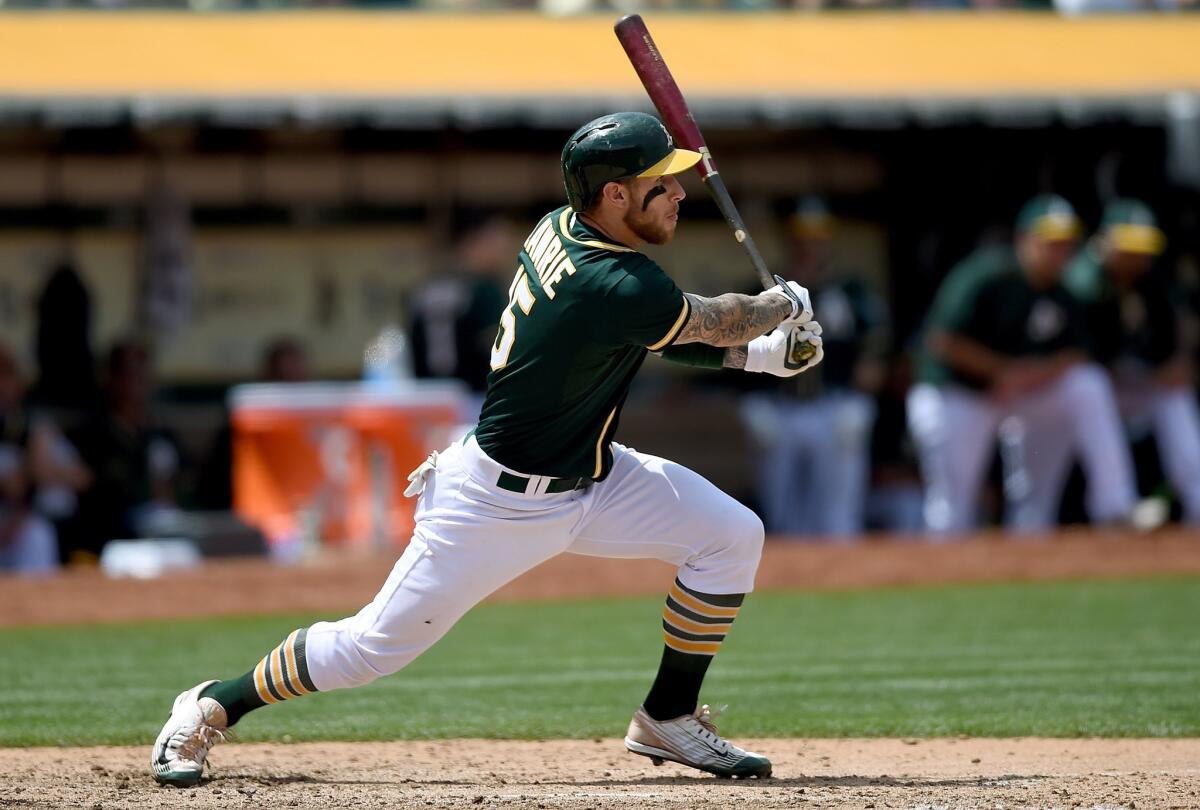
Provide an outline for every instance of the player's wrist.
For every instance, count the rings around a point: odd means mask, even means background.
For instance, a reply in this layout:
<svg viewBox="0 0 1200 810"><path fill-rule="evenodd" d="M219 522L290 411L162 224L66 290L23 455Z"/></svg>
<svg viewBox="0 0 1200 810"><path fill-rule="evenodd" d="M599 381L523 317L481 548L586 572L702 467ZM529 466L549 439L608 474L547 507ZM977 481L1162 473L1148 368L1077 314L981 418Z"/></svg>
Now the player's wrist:
<svg viewBox="0 0 1200 810"><path fill-rule="evenodd" d="M794 319L800 312L800 304L783 289L779 284L760 293L759 297L768 301L774 313L778 315L781 321Z"/></svg>
<svg viewBox="0 0 1200 810"><path fill-rule="evenodd" d="M777 285L766 292L773 292L787 303L787 307L779 324L786 326L805 323L813 319L813 312L809 293L807 289L794 281L785 281L781 276L776 276Z"/></svg>
<svg viewBox="0 0 1200 810"><path fill-rule="evenodd" d="M739 346L727 347L724 352L723 361L723 367L730 369L745 369L748 356L748 345L741 345Z"/></svg>

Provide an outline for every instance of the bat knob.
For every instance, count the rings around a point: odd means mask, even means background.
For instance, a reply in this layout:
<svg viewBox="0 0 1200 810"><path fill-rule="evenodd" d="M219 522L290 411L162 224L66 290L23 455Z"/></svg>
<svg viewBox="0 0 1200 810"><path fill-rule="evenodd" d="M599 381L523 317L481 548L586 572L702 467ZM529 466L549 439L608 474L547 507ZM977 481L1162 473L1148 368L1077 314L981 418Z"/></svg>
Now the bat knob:
<svg viewBox="0 0 1200 810"><path fill-rule="evenodd" d="M815 355L815 347L808 343L799 343L793 349L791 355L793 363L797 365L802 365Z"/></svg>

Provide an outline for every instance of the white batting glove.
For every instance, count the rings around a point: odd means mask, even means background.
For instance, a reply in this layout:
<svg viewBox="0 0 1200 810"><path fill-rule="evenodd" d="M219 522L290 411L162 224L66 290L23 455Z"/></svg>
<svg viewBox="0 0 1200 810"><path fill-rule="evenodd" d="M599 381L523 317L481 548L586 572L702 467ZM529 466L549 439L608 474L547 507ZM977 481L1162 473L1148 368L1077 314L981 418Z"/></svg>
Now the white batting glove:
<svg viewBox="0 0 1200 810"><path fill-rule="evenodd" d="M808 370L821 362L823 353L820 323L812 321L799 328L781 328L751 341L747 346L746 371L760 373L764 372L780 377L790 377ZM812 354L805 358L797 356L804 346L810 347Z"/></svg>
<svg viewBox="0 0 1200 810"><path fill-rule="evenodd" d="M813 319L813 311L808 290L794 281L785 281L777 275L775 279L779 282L776 286L766 290L764 294L776 294L787 298L792 307L792 314L780 323L780 327L807 323Z"/></svg>
<svg viewBox="0 0 1200 810"><path fill-rule="evenodd" d="M436 469L439 452L433 451L422 463L407 476L409 483L403 493L405 497L412 497L421 494L424 490L428 479Z"/></svg>
<svg viewBox="0 0 1200 810"><path fill-rule="evenodd" d="M816 320L812 320L799 327L792 327L785 366L790 372L788 376L804 372L818 365L823 359L824 354L823 350L822 327Z"/></svg>

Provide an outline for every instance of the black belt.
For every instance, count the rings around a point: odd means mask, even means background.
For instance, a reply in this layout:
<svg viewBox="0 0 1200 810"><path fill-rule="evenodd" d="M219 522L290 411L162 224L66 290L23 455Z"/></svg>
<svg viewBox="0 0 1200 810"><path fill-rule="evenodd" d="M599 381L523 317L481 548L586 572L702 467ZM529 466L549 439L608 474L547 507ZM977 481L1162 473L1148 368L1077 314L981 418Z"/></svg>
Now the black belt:
<svg viewBox="0 0 1200 810"><path fill-rule="evenodd" d="M593 479L582 477L576 478L557 478L551 479L545 490L545 494L551 494L567 492L588 487L593 483ZM525 476L513 474L506 471L501 471L496 484L501 489L524 494L531 479Z"/></svg>

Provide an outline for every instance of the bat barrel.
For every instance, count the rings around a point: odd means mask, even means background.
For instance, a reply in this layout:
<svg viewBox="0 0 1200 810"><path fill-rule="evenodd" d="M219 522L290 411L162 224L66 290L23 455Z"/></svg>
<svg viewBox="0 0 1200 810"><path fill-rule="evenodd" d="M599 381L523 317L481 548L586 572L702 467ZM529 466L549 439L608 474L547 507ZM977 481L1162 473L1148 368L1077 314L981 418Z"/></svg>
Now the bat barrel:
<svg viewBox="0 0 1200 810"><path fill-rule="evenodd" d="M679 88L640 15L631 13L614 24L614 31L640 80L667 127L679 145L687 149L699 151L704 147L704 141Z"/></svg>

